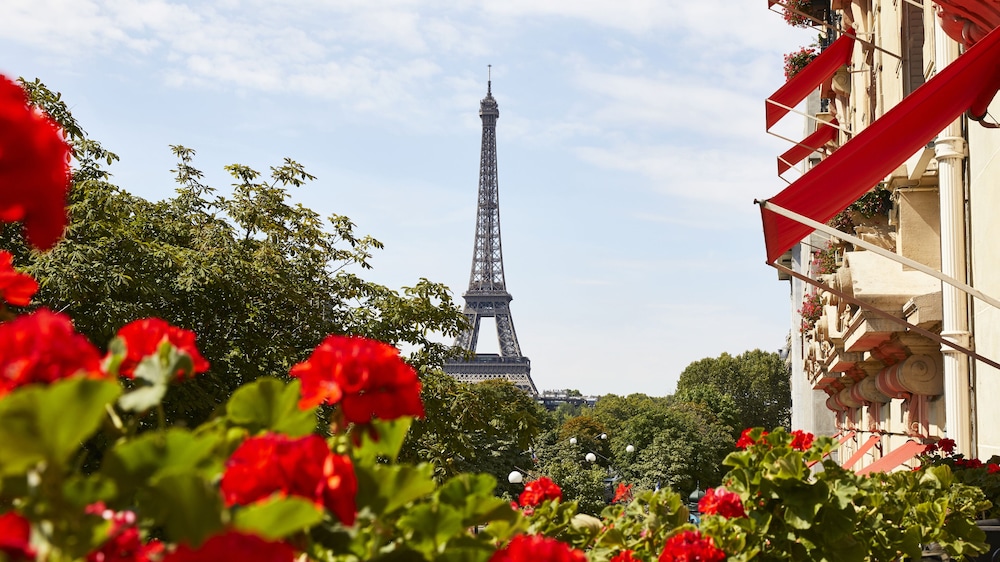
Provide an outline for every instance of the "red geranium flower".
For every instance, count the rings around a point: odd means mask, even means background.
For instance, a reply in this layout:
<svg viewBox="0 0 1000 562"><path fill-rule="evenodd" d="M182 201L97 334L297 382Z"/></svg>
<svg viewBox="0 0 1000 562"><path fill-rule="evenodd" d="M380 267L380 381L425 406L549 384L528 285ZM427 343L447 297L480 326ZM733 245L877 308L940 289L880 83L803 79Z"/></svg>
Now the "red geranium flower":
<svg viewBox="0 0 1000 562"><path fill-rule="evenodd" d="M965 468L980 468L985 465L981 460L977 458L969 459L964 459L960 458L955 460L955 466Z"/></svg>
<svg viewBox="0 0 1000 562"><path fill-rule="evenodd" d="M586 555L581 551L573 549L567 544L555 539L539 535L519 535L514 537L506 547L495 552L488 562L523 562L527 561L550 562L587 562Z"/></svg>
<svg viewBox="0 0 1000 562"><path fill-rule="evenodd" d="M29 105L26 94L21 87L0 74L0 222L22 221L27 239L38 250L46 250L55 245L62 236L67 221L66 200L70 177L70 148L63 138L59 128L50 118Z"/></svg>
<svg viewBox="0 0 1000 562"><path fill-rule="evenodd" d="M733 492L728 491L722 488L709 488L698 504L699 512L703 514L717 514L726 518L741 517L745 517L746 515L740 496Z"/></svg>
<svg viewBox="0 0 1000 562"><path fill-rule="evenodd" d="M642 562L640 559L635 557L633 551L629 550L625 550L611 558L610 562Z"/></svg>
<svg viewBox="0 0 1000 562"><path fill-rule="evenodd" d="M0 515L0 551L13 561L28 560L35 560L35 553L30 546L30 521L15 512L11 511Z"/></svg>
<svg viewBox="0 0 1000 562"><path fill-rule="evenodd" d="M283 542L269 542L255 535L245 534L231 530L210 538L198 548L193 548L185 544L179 545L176 550L162 558L163 562L217 562L225 560L256 562L292 562L295 558L296 553L291 546Z"/></svg>
<svg viewBox="0 0 1000 562"><path fill-rule="evenodd" d="M136 519L135 513L130 511L115 512L106 508L102 501L86 506L85 513L98 516L111 522L108 532L108 539L96 550L88 554L86 558L87 562L148 562L159 559L159 555L164 551L164 544L154 539L148 543L143 543L138 529L135 525Z"/></svg>
<svg viewBox="0 0 1000 562"><path fill-rule="evenodd" d="M374 418L389 420L405 416L424 417L424 411L420 396L420 383L416 371L402 360L396 348L381 342L360 337L330 335L315 349L307 361L293 365L290 375L302 380L300 408L307 409L323 403L340 404L345 421L360 424L368 423Z"/></svg>
<svg viewBox="0 0 1000 562"><path fill-rule="evenodd" d="M38 289L38 283L29 275L18 272L12 267L13 257L9 252L0 251L0 300L16 306L27 306Z"/></svg>
<svg viewBox="0 0 1000 562"><path fill-rule="evenodd" d="M1000 473L1000 464L990 463L988 464L987 465L987 473L989 474L993 474Z"/></svg>
<svg viewBox="0 0 1000 562"><path fill-rule="evenodd" d="M85 337L75 331L68 316L40 308L34 313L0 324L0 398L18 387L34 383L51 383L78 374L94 378L101 378L105 376L101 369L99 352Z"/></svg>
<svg viewBox="0 0 1000 562"><path fill-rule="evenodd" d="M802 451L806 451L812 446L814 439L814 435L800 430L796 430L792 432L793 438L791 445L792 448Z"/></svg>
<svg viewBox="0 0 1000 562"><path fill-rule="evenodd" d="M614 496L612 503L617 503L622 500L626 501L630 501L632 498L632 494L631 492L632 488L631 484L626 486L624 483L619 483Z"/></svg>
<svg viewBox="0 0 1000 562"><path fill-rule="evenodd" d="M557 484L547 477L541 477L536 480L527 483L519 498L519 502L522 507L527 506L536 506L547 500L561 500L562 496L561 490Z"/></svg>
<svg viewBox="0 0 1000 562"><path fill-rule="evenodd" d="M754 428L747 428L742 432L740 437L736 443L736 448L745 449L753 445L763 443L765 439L763 439L769 432L763 431L758 439L754 440L750 435Z"/></svg>
<svg viewBox="0 0 1000 562"><path fill-rule="evenodd" d="M659 558L659 562L723 562L726 558L726 553L716 547L712 538L703 536L697 531L684 531L673 536L666 541L665 548Z"/></svg>
<svg viewBox="0 0 1000 562"><path fill-rule="evenodd" d="M949 454L953 453L956 443L953 439L949 438L944 438L939 440L936 444L938 449L944 452Z"/></svg>
<svg viewBox="0 0 1000 562"><path fill-rule="evenodd" d="M134 378L134 371L144 357L157 353L159 346L165 339L180 351L190 356L193 363L193 373L200 373L206 371L209 367L209 363L202 357L195 344L196 336L194 332L173 326L161 319L153 317L134 321L127 324L118 331L117 336L124 341L126 348L126 356L119 367L119 375L129 378Z"/></svg>
<svg viewBox="0 0 1000 562"><path fill-rule="evenodd" d="M278 433L248 439L241 444L227 461L220 488L226 505L243 505L266 499L277 493L302 497L328 509L345 525L353 525L356 512L355 496L357 492L357 480L349 457L333 454L321 436L313 435L295 439Z"/></svg>

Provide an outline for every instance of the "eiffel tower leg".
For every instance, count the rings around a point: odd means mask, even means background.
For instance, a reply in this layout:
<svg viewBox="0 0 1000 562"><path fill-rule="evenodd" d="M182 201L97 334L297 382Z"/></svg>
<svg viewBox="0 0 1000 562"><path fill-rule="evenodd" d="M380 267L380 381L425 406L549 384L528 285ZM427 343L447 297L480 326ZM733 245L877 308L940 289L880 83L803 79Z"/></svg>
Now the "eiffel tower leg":
<svg viewBox="0 0 1000 562"><path fill-rule="evenodd" d="M467 306L464 314L469 325L459 336L457 340L457 345L466 350L474 352L476 349L481 321L481 317L476 309Z"/></svg>
<svg viewBox="0 0 1000 562"><path fill-rule="evenodd" d="M503 312L498 311L496 315L496 323L499 345L502 357L520 357L521 355L509 309L505 305Z"/></svg>

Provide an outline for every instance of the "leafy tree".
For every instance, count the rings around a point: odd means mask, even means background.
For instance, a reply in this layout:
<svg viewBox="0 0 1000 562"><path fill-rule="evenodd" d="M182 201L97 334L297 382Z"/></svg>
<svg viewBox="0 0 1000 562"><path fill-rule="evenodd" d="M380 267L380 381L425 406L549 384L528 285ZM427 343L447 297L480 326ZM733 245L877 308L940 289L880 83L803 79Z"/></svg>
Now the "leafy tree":
<svg viewBox="0 0 1000 562"><path fill-rule="evenodd" d="M536 448L538 460L528 477L547 476L560 486L564 502L577 501L579 512L594 515L600 514L607 503L607 495L609 484L605 480L612 476L603 459L591 464L584 459L584 453L579 443L575 445L569 443L568 439L562 438L562 430L551 430L538 437Z"/></svg>
<svg viewBox="0 0 1000 562"><path fill-rule="evenodd" d="M422 397L427 415L424 419L415 421L403 447L401 457L412 462L429 462L434 465L436 477L441 480L466 472L488 473L496 478L498 494L516 498L521 486L512 486L507 479L509 473L517 467L529 470L533 465L531 450L533 440L543 430L551 427L550 417L543 407L509 381L489 380L474 384L462 383L438 370L427 370L423 375Z"/></svg>
<svg viewBox="0 0 1000 562"><path fill-rule="evenodd" d="M788 427L790 423L790 413L791 403L789 374L786 366L777 353L770 353L753 349L735 357L725 353L717 358L706 358L692 363L681 373L677 387L677 393L694 392L693 387L708 385L733 399L739 411L737 421L739 429L750 427Z"/></svg>
<svg viewBox="0 0 1000 562"><path fill-rule="evenodd" d="M723 393L711 385L696 385L687 387L679 391L672 397L675 404L686 404L700 409L700 413L707 418L732 427L734 432L734 438L744 429L740 425L740 410L736 403L730 395Z"/></svg>
<svg viewBox="0 0 1000 562"><path fill-rule="evenodd" d="M67 313L77 320L77 329L98 345L106 344L123 322L155 315L198 334L198 346L212 365L210 372L171 394L166 410L193 425L207 418L239 385L265 375L283 376L329 333L357 334L413 349L409 359L418 366L440 365L450 352L447 346L429 339L432 332L454 337L465 323L446 286L423 279L398 291L361 279L354 271L371 268L372 253L383 246L374 237L356 235L354 223L336 214L325 220L303 205L289 203L290 189L303 187L314 178L299 163L287 158L266 175L238 163L226 167L233 179L231 195L222 196L202 181L203 174L193 166L194 150L175 145L177 196L156 203L142 199L111 183L105 167L118 158L88 137L60 97L37 81L25 85L34 103L58 120L65 130L76 159L69 204L70 222L64 241L45 254L34 253L22 243L20 229L9 225L0 229L0 244L43 285L35 302Z"/></svg>

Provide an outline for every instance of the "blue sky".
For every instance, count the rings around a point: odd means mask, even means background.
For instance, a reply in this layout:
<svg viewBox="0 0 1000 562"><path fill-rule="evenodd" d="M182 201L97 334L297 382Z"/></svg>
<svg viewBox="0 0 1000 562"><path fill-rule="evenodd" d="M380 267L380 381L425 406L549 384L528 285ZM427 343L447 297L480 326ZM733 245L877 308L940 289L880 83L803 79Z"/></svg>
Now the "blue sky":
<svg viewBox="0 0 1000 562"><path fill-rule="evenodd" d="M506 278L518 338L539 389L577 388L586 394L673 393L679 373L694 360L758 348L774 352L784 345L789 326L788 288L765 263L757 199L772 196L786 184L775 175L775 159L788 145L764 132L763 100L782 83L782 55L814 40L813 32L790 28L760 0L613 0L501 0L299 0L295 1L63 0L5 0L0 3L0 73L39 79L62 95L89 134L122 157L112 168L117 185L153 201L173 195L171 143L192 147L209 184L224 190L231 183L222 166L238 162L262 171L290 156L319 178L293 197L324 215L343 214L386 245L365 277L398 289L424 277L449 285L460 303L471 265L480 143L479 101L485 95L488 63L501 116L497 128L502 233ZM801 137L801 123L792 118L776 130ZM496 350L494 333L484 329L479 351Z"/></svg>

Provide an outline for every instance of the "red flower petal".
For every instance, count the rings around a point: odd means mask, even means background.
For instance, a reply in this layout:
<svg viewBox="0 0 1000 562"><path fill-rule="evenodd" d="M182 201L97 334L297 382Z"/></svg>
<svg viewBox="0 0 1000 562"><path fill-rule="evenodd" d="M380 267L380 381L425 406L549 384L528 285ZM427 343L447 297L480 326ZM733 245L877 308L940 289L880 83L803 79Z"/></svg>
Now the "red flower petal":
<svg viewBox="0 0 1000 562"><path fill-rule="evenodd" d="M59 127L48 117L29 105L26 94L19 85L0 74L0 220L5 222L22 221L28 242L38 250L47 250L56 244L62 236L67 221L66 202L70 178L70 148L63 138Z"/></svg>

